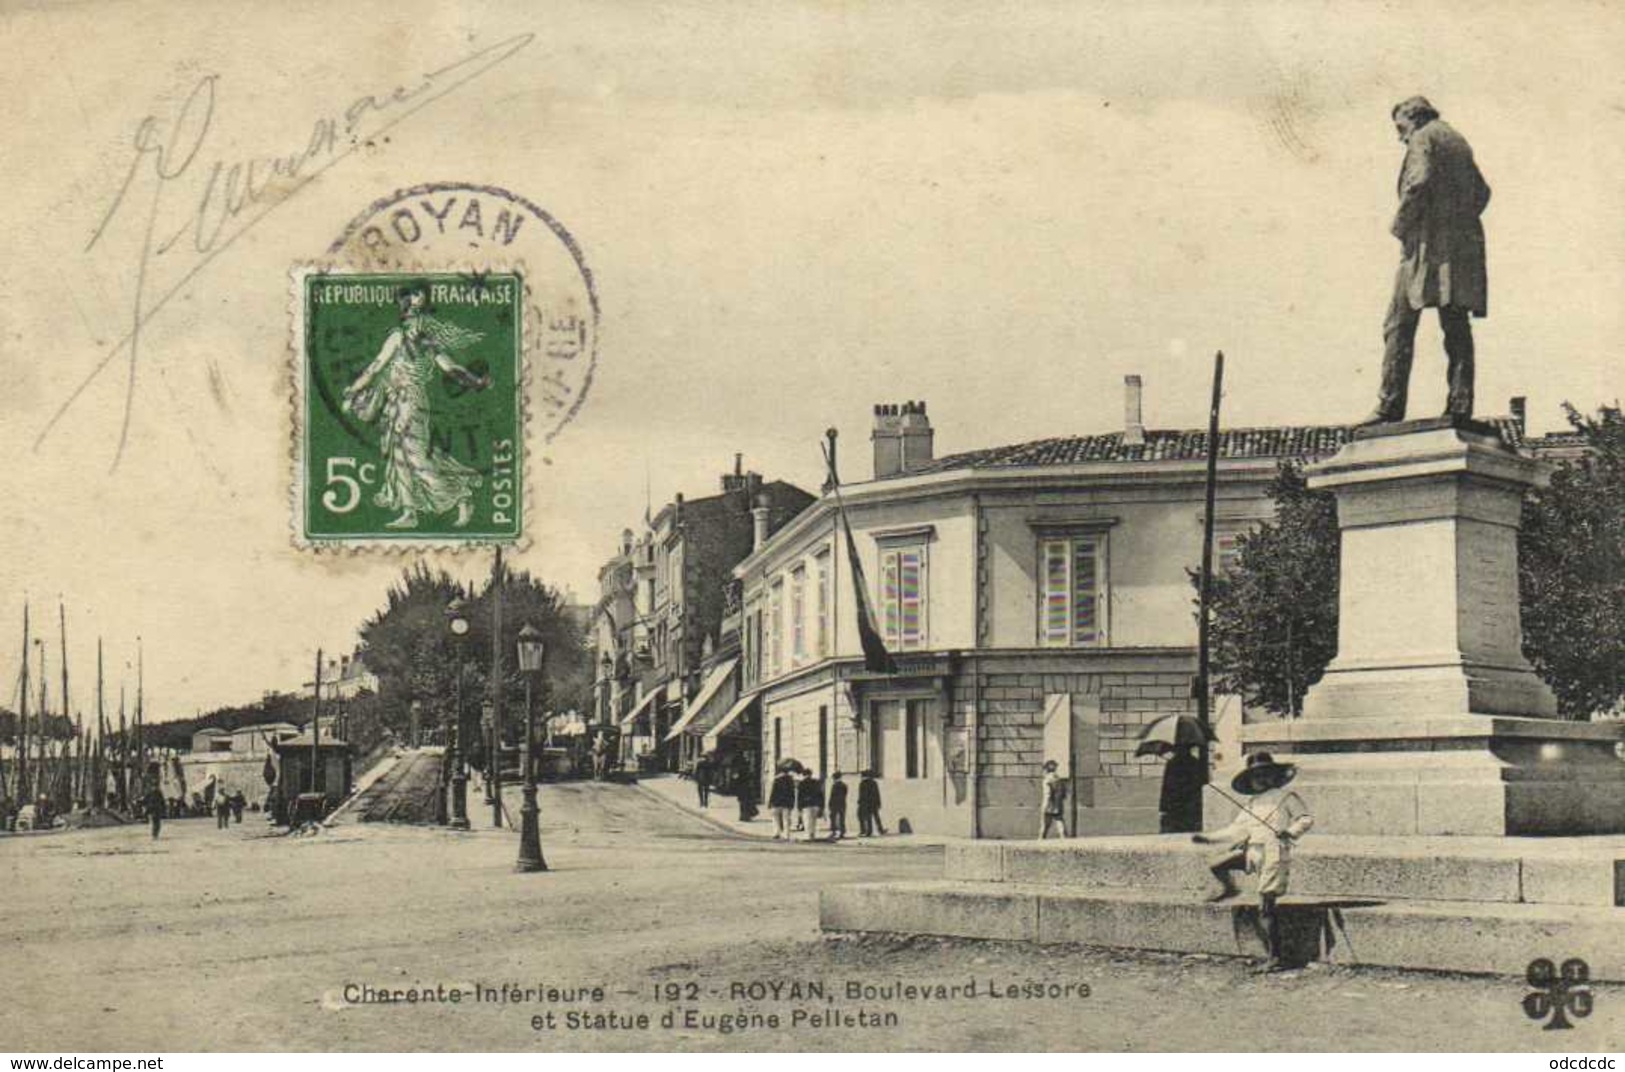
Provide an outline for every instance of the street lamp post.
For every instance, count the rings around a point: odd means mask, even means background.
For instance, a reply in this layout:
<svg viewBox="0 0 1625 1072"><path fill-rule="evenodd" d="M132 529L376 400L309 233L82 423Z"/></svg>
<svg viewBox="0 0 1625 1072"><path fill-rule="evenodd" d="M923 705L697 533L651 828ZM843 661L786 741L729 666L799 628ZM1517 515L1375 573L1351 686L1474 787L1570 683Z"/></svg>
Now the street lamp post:
<svg viewBox="0 0 1625 1072"><path fill-rule="evenodd" d="M485 743L487 755L486 802L492 805L493 828L501 828L502 818L500 789L496 784L496 775L499 770L498 750L500 746L495 715L495 705L488 699L481 702L481 715L482 739Z"/></svg>
<svg viewBox="0 0 1625 1072"><path fill-rule="evenodd" d="M450 826L456 829L469 829L471 825L466 811L467 775L461 752L464 672L465 661L462 641L470 629L461 600L453 600L446 610L449 631L453 634L457 657L457 670L455 690L456 709L452 721L449 744L452 770L451 785L452 793Z"/></svg>
<svg viewBox="0 0 1625 1072"><path fill-rule="evenodd" d="M521 629L517 638L518 663L525 679L526 693L526 731L522 762L523 796L520 845L515 870L522 872L548 871L540 844L538 794L535 759L533 753L535 738L535 718L533 698L533 682L541 676L545 660L545 645L538 630L527 622Z"/></svg>

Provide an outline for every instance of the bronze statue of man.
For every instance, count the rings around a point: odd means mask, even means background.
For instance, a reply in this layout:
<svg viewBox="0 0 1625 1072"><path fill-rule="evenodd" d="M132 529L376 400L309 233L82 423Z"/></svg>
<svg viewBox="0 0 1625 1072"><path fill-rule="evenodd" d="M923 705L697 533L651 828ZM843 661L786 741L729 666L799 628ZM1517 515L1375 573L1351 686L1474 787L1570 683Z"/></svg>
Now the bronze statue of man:
<svg viewBox="0 0 1625 1072"><path fill-rule="evenodd" d="M1424 308L1438 309L1447 359L1448 404L1444 415L1457 420L1470 419L1473 409L1474 347L1469 317L1487 315L1487 279L1484 234L1480 218L1491 196L1468 142L1443 120L1427 100L1417 95L1395 106L1391 115L1406 152L1398 180L1399 206L1390 230L1403 247L1390 307L1384 322L1385 351L1378 405L1362 425L1399 421L1405 417L1415 335Z"/></svg>

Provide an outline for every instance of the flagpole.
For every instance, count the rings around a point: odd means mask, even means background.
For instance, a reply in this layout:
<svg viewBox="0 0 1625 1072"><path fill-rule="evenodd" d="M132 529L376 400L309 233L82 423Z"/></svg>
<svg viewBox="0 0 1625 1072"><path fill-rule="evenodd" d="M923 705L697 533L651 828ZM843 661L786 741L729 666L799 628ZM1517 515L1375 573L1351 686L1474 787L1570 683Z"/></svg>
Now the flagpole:
<svg viewBox="0 0 1625 1072"><path fill-rule="evenodd" d="M836 553L838 517L831 514L831 532L830 575L826 581L827 592L821 593L826 600L827 658L831 658L831 712L838 712L840 704L840 676L836 656L840 650L838 628L840 617L835 611L835 594L838 590L838 565L839 557ZM837 441L838 429L831 427L825 431L826 442L825 453L828 472L824 490L838 491ZM839 729L837 721L833 744L835 756L834 769L840 769ZM830 771L822 773L827 785L830 784ZM856 737L854 741L855 758L859 748ZM855 725L857 721L855 710L850 716Z"/></svg>

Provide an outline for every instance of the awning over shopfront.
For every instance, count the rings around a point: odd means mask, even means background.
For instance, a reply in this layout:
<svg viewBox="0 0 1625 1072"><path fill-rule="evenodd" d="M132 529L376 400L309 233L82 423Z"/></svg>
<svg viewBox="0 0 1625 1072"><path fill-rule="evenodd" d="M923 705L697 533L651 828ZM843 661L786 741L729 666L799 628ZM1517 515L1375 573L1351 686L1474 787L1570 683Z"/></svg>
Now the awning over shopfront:
<svg viewBox="0 0 1625 1072"><path fill-rule="evenodd" d="M663 695L664 689L660 689L649 693L635 706L631 713L620 722L620 727L623 731L632 732L638 720L647 713L655 700Z"/></svg>
<svg viewBox="0 0 1625 1072"><path fill-rule="evenodd" d="M714 701L724 685L737 668L738 662L736 658L730 659L714 668L707 677L701 689L686 709L682 717L673 726L664 739L669 742L677 738L686 731L697 735L704 732L705 721L695 721Z"/></svg>
<svg viewBox="0 0 1625 1072"><path fill-rule="evenodd" d="M703 743L706 750L715 749L723 736L729 733L731 728L757 703L760 694L759 690L742 695L717 724L705 733Z"/></svg>

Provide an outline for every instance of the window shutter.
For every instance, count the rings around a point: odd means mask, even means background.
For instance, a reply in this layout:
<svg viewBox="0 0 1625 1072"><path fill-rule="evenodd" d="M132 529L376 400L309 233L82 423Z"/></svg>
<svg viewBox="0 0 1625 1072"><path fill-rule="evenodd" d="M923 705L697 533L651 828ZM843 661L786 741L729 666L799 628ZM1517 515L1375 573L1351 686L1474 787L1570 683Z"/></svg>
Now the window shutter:
<svg viewBox="0 0 1625 1072"><path fill-rule="evenodd" d="M900 647L901 614L898 552L888 550L882 554L882 585L881 602L883 618L882 628L888 645L893 648Z"/></svg>
<svg viewBox="0 0 1625 1072"><path fill-rule="evenodd" d="M924 642L924 576L922 552L916 549L898 551L901 622L900 648L921 647Z"/></svg>
<svg viewBox="0 0 1625 1072"><path fill-rule="evenodd" d="M1094 644L1099 642L1098 587L1099 541L1092 537L1079 537L1074 542L1073 569L1073 644Z"/></svg>
<svg viewBox="0 0 1625 1072"><path fill-rule="evenodd" d="M1041 642L1047 646L1056 645L1063 646L1070 643L1070 615L1069 548L1066 540L1049 540L1042 543L1042 605Z"/></svg>

